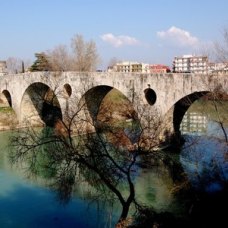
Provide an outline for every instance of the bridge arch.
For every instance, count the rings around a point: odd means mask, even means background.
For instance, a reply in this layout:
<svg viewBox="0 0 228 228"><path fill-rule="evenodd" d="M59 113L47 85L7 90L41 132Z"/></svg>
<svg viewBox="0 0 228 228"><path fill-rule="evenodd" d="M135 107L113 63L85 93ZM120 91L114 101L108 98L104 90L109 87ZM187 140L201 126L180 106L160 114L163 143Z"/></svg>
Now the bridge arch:
<svg viewBox="0 0 228 228"><path fill-rule="evenodd" d="M105 85L100 85L92 88L87 91L83 96L81 100L81 104L83 103L86 108L87 113L92 121L96 130L112 126L112 127L121 126L128 122L138 121L137 113L136 112L131 101L119 90L113 87Z"/></svg>
<svg viewBox="0 0 228 228"><path fill-rule="evenodd" d="M97 86L90 89L84 94L82 98L83 102L85 102L86 107L93 121L95 121L97 120L97 116L100 108L100 106L104 98L113 88L114 87L106 86L99 85L101 86Z"/></svg>
<svg viewBox="0 0 228 228"><path fill-rule="evenodd" d="M64 98L68 98L71 97L72 93L72 86L71 88L70 84L66 83L65 85L64 83L63 90L63 94Z"/></svg>
<svg viewBox="0 0 228 228"><path fill-rule="evenodd" d="M189 108L193 103L195 101L206 95L212 93L209 91L202 91L200 92L196 92L189 94L182 98L174 104L173 115L173 123L174 133L177 135L181 134L180 133L180 125L185 114Z"/></svg>
<svg viewBox="0 0 228 228"><path fill-rule="evenodd" d="M6 106L12 107L12 100L10 92L7 90L3 90L1 96L0 95L1 103L2 105L8 107Z"/></svg>
<svg viewBox="0 0 228 228"><path fill-rule="evenodd" d="M2 129L6 128L6 129L17 126L18 122L18 118L17 114L14 109L12 105L12 98L10 92L6 89L4 89L0 95L0 106L2 110L0 114L1 118L0 119L0 125Z"/></svg>
<svg viewBox="0 0 228 228"><path fill-rule="evenodd" d="M23 94L20 106L20 112L21 114L20 119L22 123L23 123L40 126L45 124L49 126L54 126L56 122L58 119L62 119L62 114L59 102L53 90L47 85L43 83L39 82L36 82L29 85Z"/></svg>

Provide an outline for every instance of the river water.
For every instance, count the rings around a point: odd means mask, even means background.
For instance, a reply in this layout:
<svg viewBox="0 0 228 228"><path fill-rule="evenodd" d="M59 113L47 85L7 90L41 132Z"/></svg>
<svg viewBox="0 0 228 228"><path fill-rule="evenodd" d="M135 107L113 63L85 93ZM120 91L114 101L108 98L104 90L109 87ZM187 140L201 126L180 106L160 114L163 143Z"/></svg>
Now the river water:
<svg viewBox="0 0 228 228"><path fill-rule="evenodd" d="M199 101L190 107L189 111L186 113L181 125L182 134L183 134L186 141L182 149L180 156L181 163L193 186L198 189L208 192L213 192L222 190L225 186L224 185L228 180L228 147L226 142L228 131L228 107L227 102L225 102L218 104L218 114L215 109L212 102Z"/></svg>
<svg viewBox="0 0 228 228"><path fill-rule="evenodd" d="M8 151L8 142L11 132L0 132L1 153L0 160L0 181L1 185L0 190L0 227L114 227L120 213L118 205L111 206L103 204L105 202L93 202L88 195L87 185L81 184L74 189L74 195L68 204L62 204L58 199L55 191L48 187L48 180L40 177L26 177L27 172L19 166L13 167L9 164ZM154 207L157 211L170 210L170 206L173 201L171 190L173 186L173 181L165 167L157 167L140 171L137 176L136 187L137 198L142 202Z"/></svg>
<svg viewBox="0 0 228 228"><path fill-rule="evenodd" d="M9 138L12 133L11 131L0 132L0 227L113 227L120 213L118 205L108 205L104 202L92 201L88 194L86 185L80 184L75 188L73 198L66 204L62 204L58 199L56 193L52 188L48 187L48 179L40 177L32 177L28 178L25 171L18 166L13 166L9 163L8 154ZM203 106L202 103L196 103L194 107L193 104L185 116L181 126L181 130L185 139L185 143L178 158L186 175L192 186L198 192L205 192L211 194L222 191L226 188L228 179L228 150L227 145L224 141L224 135L220 125L216 121L215 112L210 109L204 112L198 108ZM169 212L182 217L183 202L175 198L173 194L173 190L176 186L168 168L162 164L159 166L152 166L149 168L142 168L137 175L135 182L136 194L138 200L149 207L153 207L156 212ZM228 133L227 109L223 114L224 128Z"/></svg>

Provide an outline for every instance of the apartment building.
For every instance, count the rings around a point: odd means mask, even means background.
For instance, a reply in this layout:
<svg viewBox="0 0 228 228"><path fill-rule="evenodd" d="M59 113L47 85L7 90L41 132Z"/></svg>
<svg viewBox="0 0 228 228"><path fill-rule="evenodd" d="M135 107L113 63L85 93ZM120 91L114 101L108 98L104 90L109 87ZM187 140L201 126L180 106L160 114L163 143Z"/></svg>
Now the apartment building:
<svg viewBox="0 0 228 228"><path fill-rule="evenodd" d="M209 73L221 73L228 72L228 62L221 62L219 63L209 63L208 70Z"/></svg>
<svg viewBox="0 0 228 228"><path fill-rule="evenodd" d="M122 61L124 62L119 62L112 66L108 67L108 71L119 72L127 73L134 72L138 72L145 73L149 72L148 64L136 62L126 61Z"/></svg>
<svg viewBox="0 0 228 228"><path fill-rule="evenodd" d="M179 73L188 73L203 74L207 74L208 72L208 57L206 56L198 56L188 55L184 55L180 57L175 57L173 63L173 71Z"/></svg>
<svg viewBox="0 0 228 228"><path fill-rule="evenodd" d="M128 73L133 72L138 73L136 72L143 73L148 73L159 74L166 73L170 72L170 68L168 66L161 64L149 64L145 63L133 62L126 61L124 62L119 62L112 66L109 66L108 69L109 72L121 72Z"/></svg>

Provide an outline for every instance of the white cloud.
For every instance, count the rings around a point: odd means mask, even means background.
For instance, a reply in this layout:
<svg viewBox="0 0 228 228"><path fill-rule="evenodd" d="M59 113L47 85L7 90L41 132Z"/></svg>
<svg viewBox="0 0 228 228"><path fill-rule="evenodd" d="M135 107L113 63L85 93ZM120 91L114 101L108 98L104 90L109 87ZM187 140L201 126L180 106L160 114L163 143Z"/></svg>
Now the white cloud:
<svg viewBox="0 0 228 228"><path fill-rule="evenodd" d="M170 42L175 45L185 47L196 47L199 43L199 42L198 38L191 35L190 32L187 31L176 27L175 26L171 26L167 31L158 31L157 34L158 37L169 42Z"/></svg>
<svg viewBox="0 0 228 228"><path fill-rule="evenodd" d="M137 45L140 43L136 38L128 36L123 35L117 36L116 36L111 33L109 33L101 35L101 39L106 42L109 43L115 47L125 46L126 45L130 46Z"/></svg>

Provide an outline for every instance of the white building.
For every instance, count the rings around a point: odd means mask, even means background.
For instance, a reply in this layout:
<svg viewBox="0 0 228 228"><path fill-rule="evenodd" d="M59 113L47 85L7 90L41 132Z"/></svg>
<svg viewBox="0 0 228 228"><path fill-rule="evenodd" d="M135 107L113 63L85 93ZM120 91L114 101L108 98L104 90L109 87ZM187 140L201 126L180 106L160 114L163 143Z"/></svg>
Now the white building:
<svg viewBox="0 0 228 228"><path fill-rule="evenodd" d="M209 63L208 72L210 73L219 72L217 73L222 72L220 73L228 72L228 62L224 62L220 63Z"/></svg>
<svg viewBox="0 0 228 228"><path fill-rule="evenodd" d="M126 61L121 61L123 62L119 62L114 65L110 67L108 67L108 71L119 72L129 73L132 72L149 73L149 64L136 62Z"/></svg>
<svg viewBox="0 0 228 228"><path fill-rule="evenodd" d="M188 55L184 55L180 57L175 57L173 63L173 70L174 72L185 73L190 73L203 74L207 74L208 72L208 57L206 56L198 56Z"/></svg>

